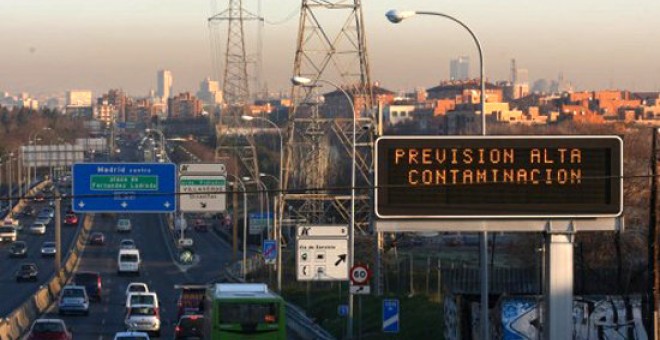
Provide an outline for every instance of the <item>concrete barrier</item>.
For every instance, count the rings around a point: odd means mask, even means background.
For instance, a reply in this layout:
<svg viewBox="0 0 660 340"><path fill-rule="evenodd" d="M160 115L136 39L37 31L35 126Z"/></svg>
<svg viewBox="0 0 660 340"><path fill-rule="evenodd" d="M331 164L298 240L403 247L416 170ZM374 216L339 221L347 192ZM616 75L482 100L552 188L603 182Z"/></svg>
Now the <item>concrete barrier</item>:
<svg viewBox="0 0 660 340"><path fill-rule="evenodd" d="M93 215L85 215L82 225L76 237L75 245L69 253L65 262L65 266L58 272L54 274L50 281L36 292L36 293L20 306L13 311L4 321L0 322L0 340L19 340L28 331L33 321L46 311L58 298L62 287L70 278L80 258L80 254L85 247L87 238L93 222Z"/></svg>

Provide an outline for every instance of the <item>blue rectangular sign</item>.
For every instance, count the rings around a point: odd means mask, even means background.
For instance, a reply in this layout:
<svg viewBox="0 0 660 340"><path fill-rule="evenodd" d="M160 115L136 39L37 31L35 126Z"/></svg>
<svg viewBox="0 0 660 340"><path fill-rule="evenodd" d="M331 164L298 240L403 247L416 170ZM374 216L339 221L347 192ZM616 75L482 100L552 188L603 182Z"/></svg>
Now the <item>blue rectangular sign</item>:
<svg viewBox="0 0 660 340"><path fill-rule="evenodd" d="M274 264L276 260L277 256L277 252L276 241L274 240L264 240L263 243L263 256L266 264Z"/></svg>
<svg viewBox="0 0 660 340"><path fill-rule="evenodd" d="M349 312L349 306L345 304L341 304L343 305L339 305L337 310L340 317L344 317L348 316Z"/></svg>
<svg viewBox="0 0 660 340"><path fill-rule="evenodd" d="M72 207L75 212L86 213L90 212L163 213L176 211L176 165L171 163L77 163L73 165L72 176L73 180L72 193Z"/></svg>
<svg viewBox="0 0 660 340"><path fill-rule="evenodd" d="M400 307L398 299L384 299L382 307L382 328L383 332L392 333L399 333L399 321Z"/></svg>

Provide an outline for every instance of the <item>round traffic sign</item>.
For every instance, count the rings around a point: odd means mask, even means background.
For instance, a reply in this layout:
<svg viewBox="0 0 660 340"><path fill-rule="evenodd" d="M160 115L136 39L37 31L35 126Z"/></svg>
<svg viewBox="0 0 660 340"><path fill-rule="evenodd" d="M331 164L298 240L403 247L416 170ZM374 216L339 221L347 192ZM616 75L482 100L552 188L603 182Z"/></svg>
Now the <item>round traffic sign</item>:
<svg viewBox="0 0 660 340"><path fill-rule="evenodd" d="M354 265L350 271L350 279L353 284L358 285L367 285L371 276L371 273L368 268L364 265Z"/></svg>

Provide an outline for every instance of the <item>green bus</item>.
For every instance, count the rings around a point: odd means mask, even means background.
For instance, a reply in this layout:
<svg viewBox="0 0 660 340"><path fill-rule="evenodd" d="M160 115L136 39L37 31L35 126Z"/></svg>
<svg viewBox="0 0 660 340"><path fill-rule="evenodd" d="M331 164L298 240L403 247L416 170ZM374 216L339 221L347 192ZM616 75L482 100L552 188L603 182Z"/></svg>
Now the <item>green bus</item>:
<svg viewBox="0 0 660 340"><path fill-rule="evenodd" d="M267 284L239 284L222 283L211 286L206 292L204 310L204 332L206 340L247 339L286 339L286 307L284 299L268 289Z"/></svg>

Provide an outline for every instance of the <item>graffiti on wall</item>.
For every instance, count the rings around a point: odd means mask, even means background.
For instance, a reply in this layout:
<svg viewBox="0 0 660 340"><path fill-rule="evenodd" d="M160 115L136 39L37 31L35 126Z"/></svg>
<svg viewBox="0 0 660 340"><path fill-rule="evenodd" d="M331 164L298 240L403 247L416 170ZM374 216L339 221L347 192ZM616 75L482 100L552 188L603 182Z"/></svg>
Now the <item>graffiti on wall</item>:
<svg viewBox="0 0 660 340"><path fill-rule="evenodd" d="M597 339L610 340L617 339L644 340L648 339L642 320L642 305L640 296L627 297L617 296L602 296L600 297L576 297L573 305L574 339L585 340ZM541 331L541 322L538 311L538 300L534 298L520 297L507 297L500 302L501 320L503 339L510 340L535 340L540 338Z"/></svg>

